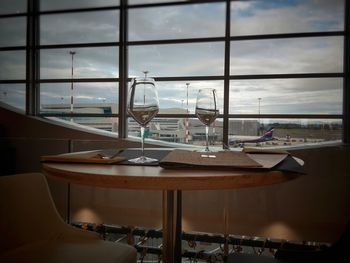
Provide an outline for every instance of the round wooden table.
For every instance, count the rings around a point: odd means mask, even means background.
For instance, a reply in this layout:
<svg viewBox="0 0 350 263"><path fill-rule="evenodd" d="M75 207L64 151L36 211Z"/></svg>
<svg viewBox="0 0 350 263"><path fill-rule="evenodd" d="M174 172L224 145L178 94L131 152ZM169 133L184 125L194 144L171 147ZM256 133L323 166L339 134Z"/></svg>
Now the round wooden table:
<svg viewBox="0 0 350 263"><path fill-rule="evenodd" d="M270 185L285 182L299 176L294 173L286 173L279 171L253 170L229 170L179 169L164 169L158 166L109 165L103 164L52 163L43 163L43 169L46 174L72 183L100 187L126 189L159 190L163 190L163 262L181 262L181 190L215 190L244 188Z"/></svg>

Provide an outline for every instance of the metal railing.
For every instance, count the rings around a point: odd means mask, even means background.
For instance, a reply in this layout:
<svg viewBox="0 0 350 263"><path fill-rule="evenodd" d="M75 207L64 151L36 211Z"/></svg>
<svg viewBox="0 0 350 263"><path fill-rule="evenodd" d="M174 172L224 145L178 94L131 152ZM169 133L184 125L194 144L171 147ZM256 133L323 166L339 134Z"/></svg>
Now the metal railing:
<svg viewBox="0 0 350 263"><path fill-rule="evenodd" d="M330 246L330 244L324 243L320 243L309 241L298 241L279 240L261 237L242 236L205 233L196 233L182 232L182 242L183 246L182 253L182 258L191 260L199 260L209 262L224 262L228 255L232 253L254 253L258 255L263 255L273 257L275 253L278 249L305 251L320 251ZM155 255L158 261L161 262L162 250L162 239L163 235L161 229L148 229L135 227L104 224L98 224L82 222L73 222L73 226L87 230L94 231L100 234L104 239L116 242L125 242L135 247L139 254L139 258L142 263L146 258L147 255ZM148 242L151 240L156 240L156 242ZM152 245L147 244L152 243Z"/></svg>

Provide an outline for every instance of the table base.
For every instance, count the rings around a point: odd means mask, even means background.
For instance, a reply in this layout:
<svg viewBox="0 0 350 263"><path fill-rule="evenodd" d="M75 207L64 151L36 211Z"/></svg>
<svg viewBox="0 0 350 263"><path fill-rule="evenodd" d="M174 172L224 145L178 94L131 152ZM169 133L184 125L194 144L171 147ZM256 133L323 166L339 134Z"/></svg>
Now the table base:
<svg viewBox="0 0 350 263"><path fill-rule="evenodd" d="M168 190L163 192L163 250L162 254L163 258L163 262L171 263L176 262L181 262L182 254L181 242L182 240L181 233L182 235L182 225L181 221L182 215L182 192L179 190Z"/></svg>

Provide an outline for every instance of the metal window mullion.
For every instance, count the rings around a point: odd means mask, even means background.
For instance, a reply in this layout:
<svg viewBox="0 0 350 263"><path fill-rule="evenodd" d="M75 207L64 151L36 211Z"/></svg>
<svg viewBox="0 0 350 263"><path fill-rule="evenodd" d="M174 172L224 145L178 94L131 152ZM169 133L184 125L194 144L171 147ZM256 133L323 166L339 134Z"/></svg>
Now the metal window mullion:
<svg viewBox="0 0 350 263"><path fill-rule="evenodd" d="M119 78L78 78L70 79L64 78L66 79L45 79L37 80L37 83L72 83L70 82L76 83L80 83L99 82L118 82L119 80Z"/></svg>
<svg viewBox="0 0 350 263"><path fill-rule="evenodd" d="M26 115L36 115L39 107L38 103L38 91L36 88L36 81L38 69L37 68L37 62L36 49L35 49L39 32L37 11L38 11L38 0L28 0L27 3L28 14L27 15L27 32L26 39L27 43L26 48Z"/></svg>
<svg viewBox="0 0 350 263"><path fill-rule="evenodd" d="M120 32L119 65L119 101L118 105L119 105L118 111L119 115L118 126L118 134L119 138L127 138L127 116L126 112L127 102L127 86L128 74L127 51L127 11L128 13L127 6L127 0L120 0L120 23L119 28Z"/></svg>
<svg viewBox="0 0 350 263"><path fill-rule="evenodd" d="M37 47L40 49L46 49L73 48L98 47L112 47L119 46L119 42L91 42L89 43L74 43L68 44L70 43L62 44L53 44L41 45Z"/></svg>
<svg viewBox="0 0 350 263"><path fill-rule="evenodd" d="M117 10L121 8L118 6L108 6L106 7L101 7L83 8L64 9L57 10L39 11L39 15L46 15L55 14L68 13L72 13L89 12L102 11Z"/></svg>
<svg viewBox="0 0 350 263"><path fill-rule="evenodd" d="M118 117L118 114L99 113L72 113L74 114L68 113L48 113L42 112L38 114L38 116L43 117L102 117L100 118L107 117Z"/></svg>
<svg viewBox="0 0 350 263"><path fill-rule="evenodd" d="M340 73L302 73L272 74L258 74L250 75L252 74L242 75L232 75L231 74L230 79L241 80L248 79L246 80L257 79L283 79L294 78L292 79L299 78L341 78L345 77L343 72L338 72Z"/></svg>
<svg viewBox="0 0 350 263"><path fill-rule="evenodd" d="M0 15L0 19L5 18L20 17L27 16L27 12L23 12L25 13L20 13L6 14Z"/></svg>
<svg viewBox="0 0 350 263"><path fill-rule="evenodd" d="M224 95L223 116L223 140L222 142L224 146L229 144L228 143L228 139L229 121L229 100L230 78L230 0L226 0L226 15L225 20L226 21L225 28L225 47L224 68Z"/></svg>
<svg viewBox="0 0 350 263"><path fill-rule="evenodd" d="M31 54L32 44L32 36L33 34L32 30L33 16L33 0L27 0L27 14L26 35L26 84L25 101L25 105L26 115L32 115L31 101L32 93L32 88L31 84L32 74L31 60L32 58Z"/></svg>
<svg viewBox="0 0 350 263"><path fill-rule="evenodd" d="M0 47L0 51L13 51L22 50L26 50L27 46L10 46L8 47Z"/></svg>
<svg viewBox="0 0 350 263"><path fill-rule="evenodd" d="M197 0L193 1L180 1L168 2L150 3L140 4L128 5L128 8L143 8L160 7L168 6L185 5L202 4L206 3L210 3L225 2L226 0Z"/></svg>
<svg viewBox="0 0 350 263"><path fill-rule="evenodd" d="M348 1L344 1L344 29L345 33L344 40L344 49L343 60L344 66L343 64L344 69L343 96L343 143L350 143L350 35L349 37L350 31L350 5Z"/></svg>
<svg viewBox="0 0 350 263"><path fill-rule="evenodd" d="M248 119L260 119L258 118L265 119L267 118L272 119L342 119L343 115L341 114L259 114L229 114L228 117L234 119L243 119L247 118Z"/></svg>
<svg viewBox="0 0 350 263"><path fill-rule="evenodd" d="M246 41L257 40L278 39L298 38L319 37L340 36L344 36L344 31L321 31L319 32L309 32L289 33L270 34L250 35L245 35L231 36L230 39L232 41Z"/></svg>
<svg viewBox="0 0 350 263"><path fill-rule="evenodd" d="M149 40L142 40L132 41L128 41L127 44L131 46L136 46L143 45L141 46L148 45L163 45L180 44L197 43L216 42L221 42L225 40L225 37L206 37L204 38L185 38L179 39L181 38L173 39L169 39Z"/></svg>

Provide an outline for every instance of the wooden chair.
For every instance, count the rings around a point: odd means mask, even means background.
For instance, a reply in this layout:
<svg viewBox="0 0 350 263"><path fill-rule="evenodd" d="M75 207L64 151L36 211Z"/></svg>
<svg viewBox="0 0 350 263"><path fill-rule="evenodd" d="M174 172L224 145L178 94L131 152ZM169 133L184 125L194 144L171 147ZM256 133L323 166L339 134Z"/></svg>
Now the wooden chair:
<svg viewBox="0 0 350 263"><path fill-rule="evenodd" d="M136 262L136 250L131 246L123 244L104 241L95 233L75 228L65 223L59 215L52 199L45 176L40 173L31 173L27 174L22 174L6 176L0 176L0 262L14 262L18 263L23 262L67 263L71 262L104 263L127 263Z"/></svg>

